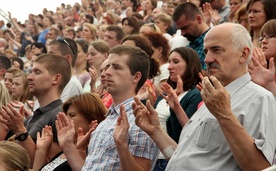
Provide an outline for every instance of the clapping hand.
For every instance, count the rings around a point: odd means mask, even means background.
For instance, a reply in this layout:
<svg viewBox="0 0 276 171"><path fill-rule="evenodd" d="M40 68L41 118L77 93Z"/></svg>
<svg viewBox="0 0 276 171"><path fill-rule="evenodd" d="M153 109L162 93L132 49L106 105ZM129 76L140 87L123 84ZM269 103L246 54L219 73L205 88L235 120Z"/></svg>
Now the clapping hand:
<svg viewBox="0 0 276 171"><path fill-rule="evenodd" d="M158 114L154 109L151 104L149 100L147 101L146 106L143 105L140 100L136 97L133 99L136 101L132 104L133 112L136 118L135 121L136 125L138 126L149 135L153 134L157 129L162 129L160 125Z"/></svg>

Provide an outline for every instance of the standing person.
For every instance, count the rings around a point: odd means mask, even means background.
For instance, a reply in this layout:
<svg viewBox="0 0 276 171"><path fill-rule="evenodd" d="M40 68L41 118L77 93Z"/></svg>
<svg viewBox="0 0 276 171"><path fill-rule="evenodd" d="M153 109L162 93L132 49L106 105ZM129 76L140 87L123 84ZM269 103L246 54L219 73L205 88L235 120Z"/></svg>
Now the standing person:
<svg viewBox="0 0 276 171"><path fill-rule="evenodd" d="M184 47L174 48L169 57L169 64L168 68L170 75L166 84L165 82L161 87L165 94L166 95L161 94L157 101L155 105L155 110L157 111L161 126L176 143L178 143L179 139L182 129L185 124L183 121L186 117L191 118L192 116L197 110L199 104L202 100L200 93L196 86L201 80L198 73L202 72L201 71L201 66L200 61L196 52L190 48ZM155 171L165 170L167 162L163 155L160 152L158 160L155 167ZM173 96L176 97L174 103L172 103Z"/></svg>
<svg viewBox="0 0 276 171"><path fill-rule="evenodd" d="M149 70L149 59L146 53L139 48L121 45L111 49L108 58L108 68L105 72L107 79L107 91L113 96L113 103L106 115L106 119L100 123L95 131L91 135L88 150L88 156L87 156L82 170L150 170L154 165L156 159L158 150L152 140L140 129L135 125L133 111L131 108L133 102L133 98L147 79ZM120 131L119 122L122 117L128 117L129 123L129 132L120 138L119 130ZM68 150L74 151L76 149L70 148ZM75 153L74 157L81 157ZM66 123L63 127L67 127Z"/></svg>
<svg viewBox="0 0 276 171"><path fill-rule="evenodd" d="M55 23L52 17L48 16L45 16L43 19L42 23L43 27L44 30L39 34L38 38L38 42L43 43L45 46L46 44L46 36L49 31L49 30L54 23L55 25Z"/></svg>
<svg viewBox="0 0 276 171"><path fill-rule="evenodd" d="M64 58L68 60L71 66L71 69L66 72L72 71L71 72L72 77L62 92L61 97L61 98L63 102L65 101L70 97L76 95L78 95L83 93L83 89L81 84L77 78L74 74L74 69L77 57L78 52L77 47L77 45L75 41L69 38L58 37L57 39L52 41L49 46L48 52L47 53L51 54L60 55L64 57Z"/></svg>
<svg viewBox="0 0 276 171"><path fill-rule="evenodd" d="M157 114L148 103L147 106L150 114L146 114L146 109L136 98L136 104L133 105L136 117L136 123L153 138L160 150L169 161L167 170L200 170L203 168L208 171L219 170L262 170L272 165L275 153L276 143L275 126L276 118L275 114L276 108L276 103L273 95L268 91L256 84L252 82L248 70L248 64L251 59L252 49L252 44L251 39L246 29L239 24L227 23L212 28L207 34L204 41L204 50L206 54L205 61L208 67L208 73L210 78L204 77L202 83L202 88L201 93L204 103L199 109L191 118L186 120L186 124L182 131L178 146L161 128L157 118Z"/></svg>
<svg viewBox="0 0 276 171"><path fill-rule="evenodd" d="M218 16L219 14L220 19L218 24L221 24L228 21L228 17L230 12L230 8L226 1L227 0L213 0L209 2L211 3L210 4L212 8L213 9L218 11Z"/></svg>
<svg viewBox="0 0 276 171"><path fill-rule="evenodd" d="M23 108L20 109L20 113L14 109L11 105L4 106L1 108L6 112L0 111L1 116L0 121L5 124L16 135L15 139L19 141L17 142L21 145L27 150L30 156L32 162L33 162L35 153L36 146L37 132L41 132L43 128L47 125L52 126L54 138L53 139L53 143L49 151L48 159L52 159L61 149L58 144L57 136L55 126L55 122L57 113L62 111L62 102L60 98L61 93L66 85L69 81L71 77L71 73L67 71L70 70L70 65L68 61L61 56L50 54L46 54L38 57L34 62L32 69L32 73L28 76L30 92L36 97L40 105L38 109L34 111L33 115L23 122L24 120L24 116L22 116Z"/></svg>
<svg viewBox="0 0 276 171"><path fill-rule="evenodd" d="M200 58L202 70L203 75L207 75L206 69L206 65L204 61L205 57L205 54L203 50L203 41L205 36L209 29L209 27L205 22L201 13L200 9L195 4L188 2L186 3L182 3L178 5L175 9L172 17L177 27L177 28L181 30L181 35L187 38L190 42L187 47L190 47L195 50L198 54Z"/></svg>

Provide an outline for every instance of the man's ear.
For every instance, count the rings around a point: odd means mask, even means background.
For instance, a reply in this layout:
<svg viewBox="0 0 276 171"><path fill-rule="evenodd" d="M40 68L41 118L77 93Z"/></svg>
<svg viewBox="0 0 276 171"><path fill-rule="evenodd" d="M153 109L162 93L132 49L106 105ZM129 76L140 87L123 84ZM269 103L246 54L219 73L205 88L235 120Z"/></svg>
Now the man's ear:
<svg viewBox="0 0 276 171"><path fill-rule="evenodd" d="M104 59L105 61L108 57L108 53L104 53Z"/></svg>
<svg viewBox="0 0 276 171"><path fill-rule="evenodd" d="M195 20L199 23L197 24L201 24L203 21L203 19L201 15L196 15Z"/></svg>
<svg viewBox="0 0 276 171"><path fill-rule="evenodd" d="M140 73L139 71L135 73L133 77L133 81L134 83L138 83L140 80L142 76L141 71Z"/></svg>
<svg viewBox="0 0 276 171"><path fill-rule="evenodd" d="M60 84L62 79L62 78L61 74L55 74L57 75L53 75L53 77L52 84L55 85Z"/></svg>
<svg viewBox="0 0 276 171"><path fill-rule="evenodd" d="M248 58L249 58L250 50L248 47L245 47L242 52L242 53L240 57L240 62L242 63L247 62Z"/></svg>
<svg viewBox="0 0 276 171"><path fill-rule="evenodd" d="M72 66L73 57L69 54L66 54L64 57L68 60L71 66Z"/></svg>

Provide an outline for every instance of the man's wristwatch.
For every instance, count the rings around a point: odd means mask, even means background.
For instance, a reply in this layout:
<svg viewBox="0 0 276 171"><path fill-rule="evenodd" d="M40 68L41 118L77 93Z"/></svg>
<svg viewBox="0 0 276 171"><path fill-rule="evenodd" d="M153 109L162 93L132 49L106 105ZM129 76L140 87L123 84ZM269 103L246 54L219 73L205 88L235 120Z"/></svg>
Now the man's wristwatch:
<svg viewBox="0 0 276 171"><path fill-rule="evenodd" d="M29 134L27 133L29 132L24 132L26 133L22 133L15 137L15 140L21 141L25 141L27 138Z"/></svg>

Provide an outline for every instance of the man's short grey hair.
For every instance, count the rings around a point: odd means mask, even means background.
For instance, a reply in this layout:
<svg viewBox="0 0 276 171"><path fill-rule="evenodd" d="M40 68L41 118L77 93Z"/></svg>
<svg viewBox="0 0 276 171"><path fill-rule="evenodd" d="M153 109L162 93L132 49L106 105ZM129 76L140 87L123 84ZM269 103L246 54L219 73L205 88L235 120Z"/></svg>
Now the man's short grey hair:
<svg viewBox="0 0 276 171"><path fill-rule="evenodd" d="M250 62L252 58L253 46L251 38L248 31L241 25L239 24L233 24L232 33L232 38L233 48L236 50L241 50L245 47L248 47L250 50L249 56L247 62L248 63Z"/></svg>

